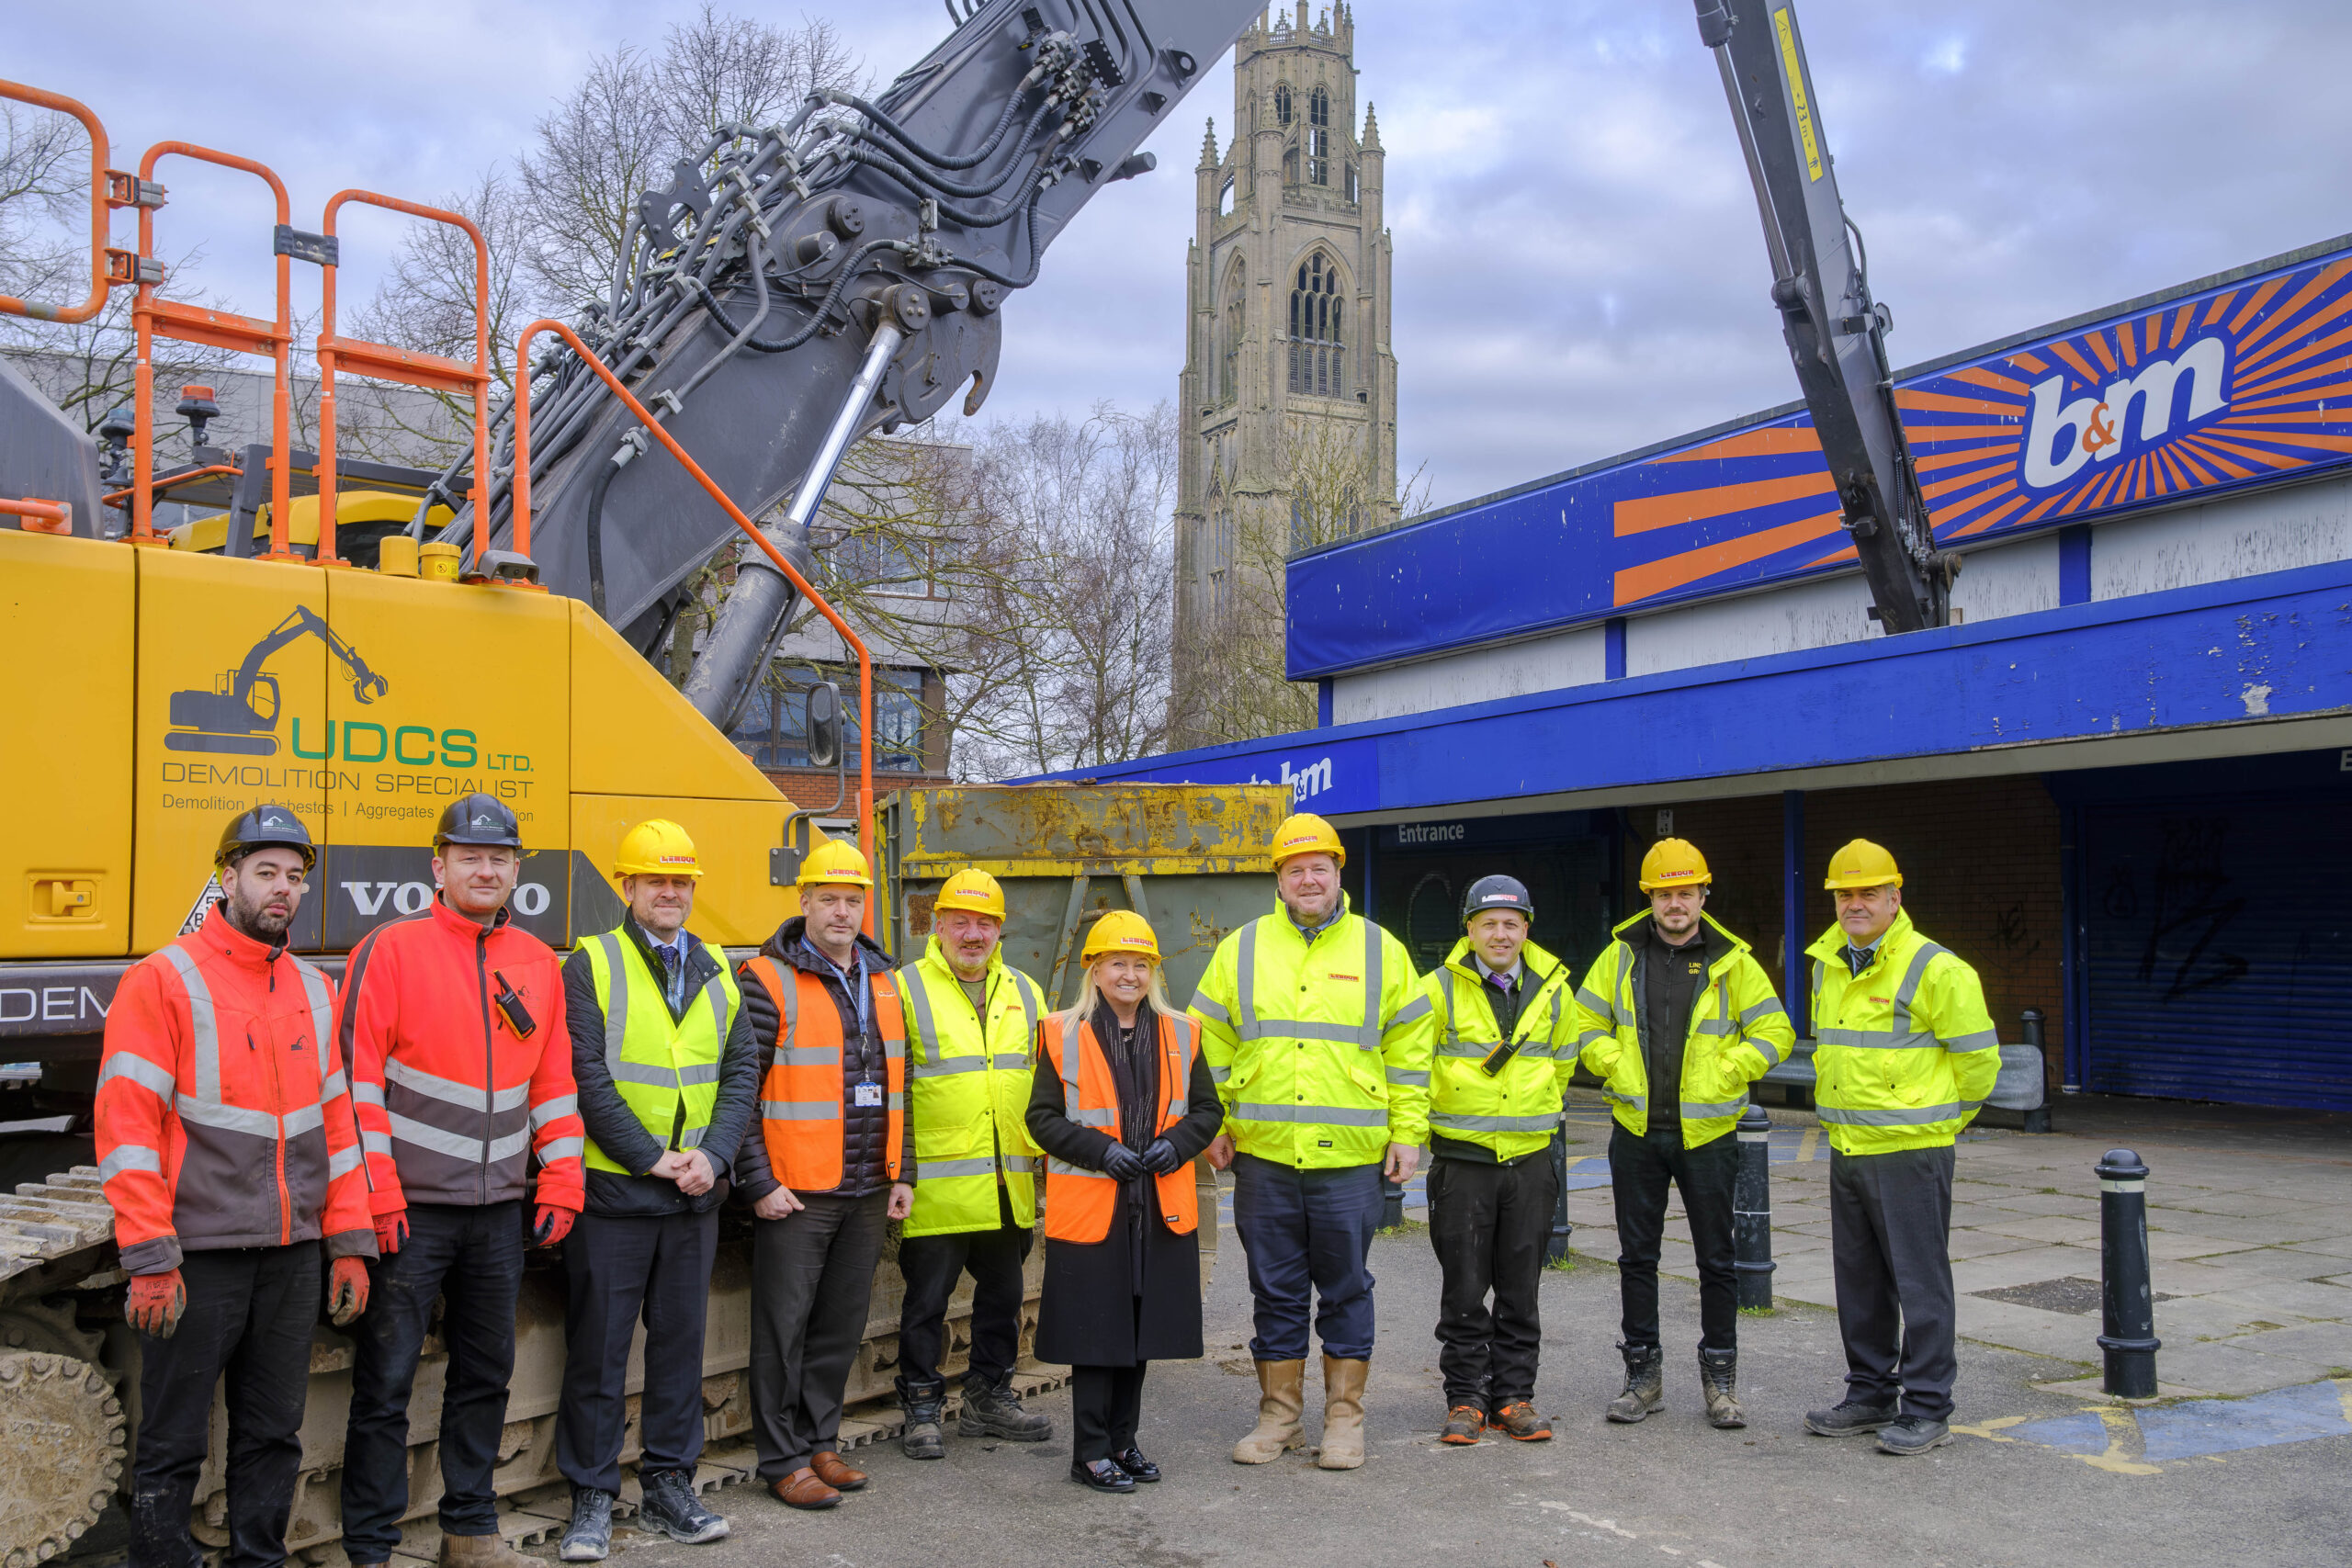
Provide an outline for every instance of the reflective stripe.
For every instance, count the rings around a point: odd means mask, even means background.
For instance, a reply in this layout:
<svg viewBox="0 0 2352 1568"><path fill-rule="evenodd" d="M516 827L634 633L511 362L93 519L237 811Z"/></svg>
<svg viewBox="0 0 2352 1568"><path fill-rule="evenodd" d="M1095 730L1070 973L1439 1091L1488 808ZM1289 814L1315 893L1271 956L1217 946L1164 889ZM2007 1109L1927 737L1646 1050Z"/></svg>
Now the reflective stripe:
<svg viewBox="0 0 2352 1568"><path fill-rule="evenodd" d="M338 1179L359 1168L363 1161L363 1155L360 1148L356 1145L330 1155L328 1165L328 1177L331 1181Z"/></svg>
<svg viewBox="0 0 2352 1568"><path fill-rule="evenodd" d="M323 1127L323 1107L315 1103L311 1105L297 1107L285 1114L280 1120L284 1136L289 1139Z"/></svg>
<svg viewBox="0 0 2352 1568"><path fill-rule="evenodd" d="M220 1102L220 1097L219 1065L220 1043L216 1010L198 964L175 941L158 951L174 968L181 981L190 1008L192 1044L196 1082L194 1099L202 1102Z"/></svg>
<svg viewBox="0 0 2352 1568"><path fill-rule="evenodd" d="M408 1144L469 1162L479 1162L485 1157L485 1146L481 1140L449 1132L394 1112L389 1118L393 1141Z"/></svg>
<svg viewBox="0 0 2352 1568"><path fill-rule="evenodd" d="M205 1101L183 1094L175 1099L175 1109L184 1123L243 1134L275 1141L279 1135L279 1119L269 1112L220 1103Z"/></svg>
<svg viewBox="0 0 2352 1568"><path fill-rule="evenodd" d="M400 1087L416 1094L472 1111L484 1110L484 1091L482 1087L460 1083L422 1071L395 1057L387 1056L383 1062L383 1076L387 1085Z"/></svg>
<svg viewBox="0 0 2352 1568"><path fill-rule="evenodd" d="M584 1138L575 1136L551 1141L537 1152L543 1165L565 1158L584 1158Z"/></svg>
<svg viewBox="0 0 2352 1568"><path fill-rule="evenodd" d="M1612 1025L1616 1022L1616 1012L1612 1004L1580 985L1576 990L1575 995L1577 1003L1590 1012L1603 1019Z"/></svg>
<svg viewBox="0 0 2352 1568"><path fill-rule="evenodd" d="M1555 1048L1548 1038L1538 1038L1520 1041L1515 1054L1518 1058L1526 1059L1550 1060L1555 1058Z"/></svg>
<svg viewBox="0 0 2352 1568"><path fill-rule="evenodd" d="M302 984L311 1014L314 1043L322 1081L333 1066L331 1043L334 1026L332 993L323 972L300 958L288 955ZM322 1095L322 1099L332 1099L333 1095Z"/></svg>
<svg viewBox="0 0 2352 1568"><path fill-rule="evenodd" d="M339 1067L329 1072L322 1080L320 1098L322 1103L345 1094L347 1088L344 1074Z"/></svg>
<svg viewBox="0 0 2352 1568"><path fill-rule="evenodd" d="M384 1090L381 1085L362 1080L351 1084L349 1091L354 1100L358 1103L371 1105L380 1109L385 1105Z"/></svg>
<svg viewBox="0 0 2352 1568"><path fill-rule="evenodd" d="M1911 1007L1928 966L1935 957L1950 954L1948 950L1931 942L1924 942L1908 964L1904 979L1894 998L1892 1022L1895 1032L1910 1032L1913 1022Z"/></svg>
<svg viewBox="0 0 2352 1568"><path fill-rule="evenodd" d="M1969 1107L1956 1103L1915 1109L1846 1109L1824 1105L1817 1107L1817 1115L1823 1122L1860 1126L1915 1126L1927 1125L1960 1117Z"/></svg>
<svg viewBox="0 0 2352 1568"><path fill-rule="evenodd" d="M629 1083L674 1091L679 1086L678 1075L673 1069L644 1062L611 1061L607 1065L609 1077L616 1084Z"/></svg>
<svg viewBox="0 0 2352 1568"><path fill-rule="evenodd" d="M1006 1171L1023 1174L1034 1174L1037 1167L1037 1160L1034 1156L1005 1156L1002 1162Z"/></svg>
<svg viewBox="0 0 2352 1568"><path fill-rule="evenodd" d="M1430 1126L1448 1131L1477 1133L1547 1133L1559 1123L1558 1112L1537 1116L1482 1116L1432 1111L1429 1118Z"/></svg>
<svg viewBox="0 0 2352 1568"><path fill-rule="evenodd" d="M1266 1038L1328 1041L1355 1044L1367 1051L1380 1048L1385 1030L1422 1016L1410 1002L1385 1026L1378 1019L1383 986L1382 929L1369 920L1362 921L1365 932L1364 1023L1353 1026L1326 1022L1258 1018L1255 1009L1255 964L1260 920L1286 917L1266 916L1249 923L1241 931L1238 949L1238 997L1241 1017L1238 1036L1243 1043ZM1428 998L1424 995L1416 999L1421 1010L1428 1009Z"/></svg>
<svg viewBox="0 0 2352 1568"><path fill-rule="evenodd" d="M1390 1083L1427 1087L1430 1081L1430 1073L1427 1070L1407 1069L1389 1066L1385 1070L1386 1081Z"/></svg>
<svg viewBox="0 0 2352 1568"><path fill-rule="evenodd" d="M1389 1020L1385 1027L1390 1030L1417 1021L1433 1010L1433 1003L1424 991L1418 995ZM1373 998L1374 1005L1377 1005L1377 995Z"/></svg>
<svg viewBox="0 0 2352 1568"><path fill-rule="evenodd" d="M1366 1050L1380 1049L1386 1030L1418 1016L1410 1003L1385 1025L1378 1018L1384 991L1382 929L1370 920L1363 920L1366 942L1364 1006L1365 1022L1363 1028L1361 1044ZM1426 1011L1428 1004L1424 995L1416 998Z"/></svg>
<svg viewBox="0 0 2352 1568"><path fill-rule="evenodd" d="M1899 1032L1837 1027L1820 1027L1815 1032L1818 1044L1870 1049L1925 1049L1937 1047L1939 1043L1933 1034L1921 1032Z"/></svg>
<svg viewBox="0 0 2352 1568"><path fill-rule="evenodd" d="M1681 1117L1685 1120L1705 1120L1738 1116L1748 1104L1747 1097L1744 1096L1736 1101L1719 1104L1681 1101L1679 1108Z"/></svg>
<svg viewBox="0 0 2352 1568"><path fill-rule="evenodd" d="M928 1053L938 1049L939 1035L933 1018L927 990L918 971L919 963L910 963L896 973L912 1009L915 1040ZM978 1070L970 1067L953 1067L943 1065L931 1067L917 1066L910 1068L909 1077L927 1076L939 1072Z"/></svg>
<svg viewBox="0 0 2352 1568"><path fill-rule="evenodd" d="M1351 1026L1315 1021L1298 1021L1281 1019L1265 1019L1259 1021L1259 1033L1242 1037L1246 1039L1267 1038L1323 1041L1361 1045L1363 1030L1362 1026Z"/></svg>
<svg viewBox="0 0 2352 1568"><path fill-rule="evenodd" d="M1785 1010L1778 998L1769 997L1743 1010L1739 1016L1739 1021L1744 1027L1755 1024L1764 1019L1774 1016L1785 1016Z"/></svg>
<svg viewBox="0 0 2352 1568"><path fill-rule="evenodd" d="M1634 1111L1645 1111L1647 1103L1647 1095L1626 1095L1603 1086L1602 1091L1607 1099Z"/></svg>
<svg viewBox="0 0 2352 1568"><path fill-rule="evenodd" d="M838 1100L809 1101L782 1101L763 1099L762 1102L762 1117L766 1120L793 1121L827 1121L835 1119L842 1113Z"/></svg>
<svg viewBox="0 0 2352 1568"><path fill-rule="evenodd" d="M1251 1041L1260 1037L1254 1005L1255 965L1259 920L1253 919L1246 924L1240 931L1237 953L1237 969L1238 1004L1239 1011L1237 1032L1241 1041Z"/></svg>
<svg viewBox="0 0 2352 1568"><path fill-rule="evenodd" d="M114 1079L129 1079L169 1102L176 1096L177 1087L175 1077L171 1071L129 1050L119 1050L107 1055L98 1080L98 1088Z"/></svg>
<svg viewBox="0 0 2352 1568"><path fill-rule="evenodd" d="M842 1063L841 1048L837 1046L822 1047L803 1046L796 1043L776 1048L773 1054L773 1066L779 1067L803 1067L831 1066L839 1069Z"/></svg>
<svg viewBox="0 0 2352 1568"><path fill-rule="evenodd" d="M986 1055L974 1055L952 1057L935 1062L918 1063L910 1066L907 1076L911 1081L986 1071L992 1064Z"/></svg>
<svg viewBox="0 0 2352 1568"><path fill-rule="evenodd" d="M1191 1010L1221 1025L1230 1026L1232 1017L1220 1003L1196 991L1191 1002Z"/></svg>
<svg viewBox="0 0 2352 1568"><path fill-rule="evenodd" d="M1221 1085L1229 1080L1232 1069L1230 1064L1221 1065L1211 1063L1208 1070L1213 1082Z"/></svg>
<svg viewBox="0 0 2352 1568"><path fill-rule="evenodd" d="M685 1127L679 1135L679 1143L681 1150L693 1150L700 1147L708 1130L707 1124Z"/></svg>
<svg viewBox="0 0 2352 1568"><path fill-rule="evenodd" d="M1587 1030L1578 1037L1577 1047L1579 1051L1598 1042L1612 1040L1617 1038L1611 1030Z"/></svg>
<svg viewBox="0 0 2352 1568"><path fill-rule="evenodd" d="M1297 1122L1338 1126L1386 1127L1389 1119L1385 1108L1360 1109L1308 1105L1269 1104L1242 1101L1235 1107L1235 1115L1239 1119L1275 1122Z"/></svg>
<svg viewBox="0 0 2352 1568"><path fill-rule="evenodd" d="M1734 1024L1727 1019L1698 1019L1694 1024L1692 1032L1695 1035L1716 1036L1727 1036L1734 1032Z"/></svg>
<svg viewBox="0 0 2352 1568"><path fill-rule="evenodd" d="M1986 1030L1939 1041L1942 1048L1949 1052L1962 1053L1997 1047L2000 1043L1996 1030Z"/></svg>
<svg viewBox="0 0 2352 1568"><path fill-rule="evenodd" d="M1042 995L1033 982L1020 971L1007 969L1015 983L1023 1008L1025 1023L1024 1043L1033 1050L1042 1012ZM1022 1066L1033 1066L1025 1049L1022 1058Z"/></svg>
<svg viewBox="0 0 2352 1568"><path fill-rule="evenodd" d="M368 1129L361 1129L361 1145L365 1154L390 1156L391 1151L390 1135Z"/></svg>
<svg viewBox="0 0 2352 1568"><path fill-rule="evenodd" d="M531 1135L527 1128L491 1141L487 1146L487 1157L491 1163L496 1164L520 1156L531 1146ZM547 1146L551 1151L568 1143L575 1154L582 1151L582 1140L555 1140ZM560 1156L551 1152L543 1155L543 1160L550 1160Z"/></svg>
<svg viewBox="0 0 2352 1568"><path fill-rule="evenodd" d="M1046 1159L1046 1170L1049 1175L1092 1177L1102 1176L1102 1172L1068 1163L1053 1157Z"/></svg>
<svg viewBox="0 0 2352 1568"><path fill-rule="evenodd" d="M1455 1005L1454 973L1450 964L1442 964L1438 973L1438 980L1443 998L1443 1016L1444 1031L1438 1055L1450 1056L1464 1054L1460 1047Z"/></svg>
<svg viewBox="0 0 2352 1568"><path fill-rule="evenodd" d="M650 1077L654 1069L623 1062L629 1007L629 983L618 932L605 932L594 939L605 954L608 991L605 1011L605 1064L609 1077L616 1083L627 1081L668 1086L668 1076Z"/></svg>
<svg viewBox="0 0 2352 1568"><path fill-rule="evenodd" d="M1439 1057L1483 1060L1495 1048L1491 1045L1468 1041L1450 1040L1439 1047L1435 1053Z"/></svg>
<svg viewBox="0 0 2352 1568"><path fill-rule="evenodd" d="M920 1163L919 1177L923 1180L987 1176L996 1172L998 1163L992 1156L953 1160L927 1160Z"/></svg>
<svg viewBox="0 0 2352 1568"><path fill-rule="evenodd" d="M696 1062L687 1064L677 1070L676 1079L680 1087L718 1082L720 1066L716 1062Z"/></svg>
<svg viewBox="0 0 2352 1568"><path fill-rule="evenodd" d="M1000 1052L989 1058L989 1065L996 1070L1006 1071L1032 1070L1034 1063L1026 1051L1016 1053Z"/></svg>
<svg viewBox="0 0 2352 1568"><path fill-rule="evenodd" d="M107 1181L126 1171L147 1171L160 1174L162 1167L159 1152L152 1147L131 1145L120 1145L99 1163L98 1170L101 1181Z"/></svg>
<svg viewBox="0 0 2352 1568"><path fill-rule="evenodd" d="M531 1127L536 1130L560 1118L577 1114L577 1095L561 1096L533 1107L529 1118Z"/></svg>

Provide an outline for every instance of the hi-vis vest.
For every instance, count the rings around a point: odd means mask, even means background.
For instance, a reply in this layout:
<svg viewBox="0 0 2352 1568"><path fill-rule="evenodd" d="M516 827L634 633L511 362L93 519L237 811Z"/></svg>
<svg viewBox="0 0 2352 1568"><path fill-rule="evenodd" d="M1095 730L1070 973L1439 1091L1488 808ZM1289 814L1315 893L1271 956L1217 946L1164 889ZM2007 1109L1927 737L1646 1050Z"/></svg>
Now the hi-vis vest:
<svg viewBox="0 0 2352 1568"><path fill-rule="evenodd" d="M1569 974L1555 956L1531 942L1521 950L1522 998L1512 1035L1518 1048L1499 1074L1489 1075L1482 1066L1502 1039L1488 991L1464 938L1422 985L1437 1004L1439 1035L1433 1066L1429 1122L1431 1135L1485 1145L1500 1160L1511 1160L1546 1146L1560 1121L1566 1087L1575 1066L1575 1018L1566 1002L1571 988Z"/></svg>
<svg viewBox="0 0 2352 1568"><path fill-rule="evenodd" d="M843 1179L845 1078L842 1057L844 1044L840 1012L821 979L797 967L782 970L774 959L763 953L747 962L741 973L763 987L774 1003L780 1021L775 1050L762 1086L762 1134L775 1179L788 1189L822 1192L839 1186ZM905 1033L898 991L888 973L871 974L873 1022L882 1039L886 1054L887 1174L898 1177L903 1136Z"/></svg>
<svg viewBox="0 0 2352 1568"><path fill-rule="evenodd" d="M1815 959L1813 1020L1817 1039L1815 1105L1834 1150L1850 1156L1951 1145L1991 1093L1999 1071L1998 1034L1984 1007L1980 979L1969 964L1917 931L1906 911L1899 911L1860 976L1852 975L1843 956L1848 939L1835 925L1806 950Z"/></svg>
<svg viewBox="0 0 2352 1568"><path fill-rule="evenodd" d="M667 1148L688 1150L699 1147L712 1116L724 1046L741 996L722 952L707 942L694 942L713 961L717 971L690 1002L683 1020L673 1020L661 984L625 926L591 939L584 946L605 1026L605 1065L617 1091L649 1133ZM585 1162L590 1168L625 1173L627 1168L605 1154L591 1137L586 1141Z"/></svg>
<svg viewBox="0 0 2352 1568"><path fill-rule="evenodd" d="M1702 914L1713 938L1725 950L1713 961L1692 1005L1684 1045L1679 1111L1684 1148L1694 1148L1731 1132L1748 1103L1748 1084L1783 1060L1794 1046L1793 1030L1770 979L1745 942ZM1634 949L1641 923L1654 918L1646 909L1615 927L1615 939L1596 960L1576 994L1583 1064L1604 1082L1616 1121L1635 1136L1646 1135L1650 1106L1647 1066L1641 1042Z"/></svg>
<svg viewBox="0 0 2352 1568"><path fill-rule="evenodd" d="M993 955L985 976L985 1018L977 1015L934 936L922 958L899 969L897 976L910 1023L907 1075L917 1165L913 1206L900 1231L906 1236L997 1229L999 1173L1015 1224L1026 1229L1035 1224L1035 1174L1038 1151L1026 1132L1025 1114L1032 1086L1033 1049L1043 1009L1043 994L1032 980Z"/></svg>
<svg viewBox="0 0 2352 1568"><path fill-rule="evenodd" d="M1090 1023L1073 1010L1048 1018L1039 1031L1039 1066L1057 1072L1065 1087L1065 1115L1073 1122L1119 1138L1120 1122L1115 1079ZM1120 1184L1107 1174L1047 1158L1046 1235L1063 1242L1100 1243L1107 1237ZM1164 1134L1185 1114L1192 1064L1201 1039L1200 1025L1192 1019L1159 1015L1160 1090L1157 1134ZM1198 1225L1196 1176L1188 1165L1155 1178L1161 1217L1174 1234L1192 1234Z"/></svg>

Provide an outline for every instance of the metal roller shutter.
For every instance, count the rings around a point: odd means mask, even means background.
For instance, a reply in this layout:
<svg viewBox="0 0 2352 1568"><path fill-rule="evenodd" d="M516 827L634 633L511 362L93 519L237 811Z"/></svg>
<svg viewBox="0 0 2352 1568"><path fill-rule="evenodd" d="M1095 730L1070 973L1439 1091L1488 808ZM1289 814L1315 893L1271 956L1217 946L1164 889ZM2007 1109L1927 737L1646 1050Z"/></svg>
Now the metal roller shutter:
<svg viewBox="0 0 2352 1568"><path fill-rule="evenodd" d="M2085 810L2085 878L2080 891L2088 1000L2087 1087L2093 1091L2352 1111L2352 819L2339 801L2299 795L2097 806Z"/></svg>

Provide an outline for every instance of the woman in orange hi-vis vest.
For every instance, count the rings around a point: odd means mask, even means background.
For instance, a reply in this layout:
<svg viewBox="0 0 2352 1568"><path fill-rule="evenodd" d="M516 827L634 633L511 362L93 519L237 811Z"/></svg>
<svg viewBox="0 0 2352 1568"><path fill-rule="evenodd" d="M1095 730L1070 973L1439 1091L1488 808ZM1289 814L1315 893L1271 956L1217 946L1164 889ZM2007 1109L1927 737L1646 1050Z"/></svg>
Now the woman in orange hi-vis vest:
<svg viewBox="0 0 2352 1568"><path fill-rule="evenodd" d="M1202 1356L1196 1188L1192 1163L1217 1133L1224 1112L1199 1046L1198 1023L1170 1005L1162 984L1156 935L1141 915L1114 910L1099 919L1080 953L1086 979L1076 1007L1043 1020L1026 1126L1046 1156L1045 1284L1035 1346L1039 1359L1073 1366L1074 1480L1100 1491L1125 1493L1161 1473L1136 1445L1141 1391L1148 1360Z"/></svg>

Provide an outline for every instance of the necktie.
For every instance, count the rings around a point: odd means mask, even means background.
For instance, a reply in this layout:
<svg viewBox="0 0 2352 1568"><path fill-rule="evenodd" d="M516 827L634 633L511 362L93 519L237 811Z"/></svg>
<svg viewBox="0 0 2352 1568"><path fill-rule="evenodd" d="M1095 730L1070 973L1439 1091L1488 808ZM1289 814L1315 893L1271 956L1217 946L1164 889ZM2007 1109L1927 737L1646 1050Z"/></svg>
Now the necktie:
<svg viewBox="0 0 2352 1568"><path fill-rule="evenodd" d="M1849 964L1850 974L1856 977L1872 963L1873 950L1854 947L1849 944L1845 950L1844 955Z"/></svg>

